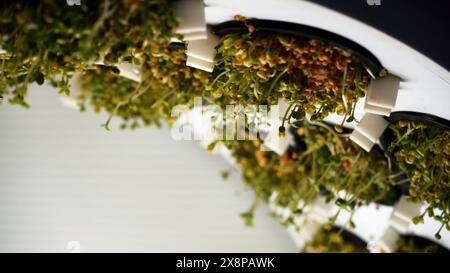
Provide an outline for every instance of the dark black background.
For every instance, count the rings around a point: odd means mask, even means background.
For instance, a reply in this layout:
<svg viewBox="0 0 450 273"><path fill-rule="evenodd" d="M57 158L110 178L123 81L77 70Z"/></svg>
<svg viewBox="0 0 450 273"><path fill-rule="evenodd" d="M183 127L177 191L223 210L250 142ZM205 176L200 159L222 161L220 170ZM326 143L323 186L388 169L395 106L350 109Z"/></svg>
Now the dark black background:
<svg viewBox="0 0 450 273"><path fill-rule="evenodd" d="M450 0L380 0L382 5L368 5L367 0L309 0L312 2L319 4L363 22L374 27L399 40L420 52L428 57L448 70L450 70L450 33L449 29L450 25Z"/></svg>
<svg viewBox="0 0 450 273"><path fill-rule="evenodd" d="M400 272L420 272L420 268L430 271L446 268L449 255L425 254L303 254L290 253L286 254L245 254L239 253L233 254L187 253L156 254L82 254L0 254L0 260L5 268L11 267L20 272L25 271L29 267L31 271L56 272L75 272L79 273L92 272L142 272L146 273L161 272L262 272L293 272L304 273L327 272L331 273L346 272L374 272L387 273L393 271L398 267ZM206 271L196 268L176 268L177 260L184 258L191 259L219 259L223 257L274 257L275 268L266 269L258 268L223 268L211 267ZM99 270L95 270L97 266Z"/></svg>

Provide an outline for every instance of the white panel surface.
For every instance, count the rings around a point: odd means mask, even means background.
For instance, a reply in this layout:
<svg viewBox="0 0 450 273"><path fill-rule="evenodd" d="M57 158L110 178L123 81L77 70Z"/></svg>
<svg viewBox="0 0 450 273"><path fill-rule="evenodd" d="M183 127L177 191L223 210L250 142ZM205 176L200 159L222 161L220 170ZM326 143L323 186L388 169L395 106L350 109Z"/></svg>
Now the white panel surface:
<svg viewBox="0 0 450 273"><path fill-rule="evenodd" d="M280 252L297 250L285 229L270 217L266 206L257 210L254 228L246 228L238 213L247 210L253 200L251 192L241 181L237 173L227 181L221 181L220 172L230 167L222 158L208 154L195 141L172 141L169 129L145 128L133 132L117 130L115 125L111 133L100 127L108 116L89 113L81 113L65 107L60 102L54 89L33 86L30 91L29 101L32 106L30 110L4 104L0 106L0 252L27 252L31 251L66 252L80 248L82 252L115 251L136 252Z"/></svg>

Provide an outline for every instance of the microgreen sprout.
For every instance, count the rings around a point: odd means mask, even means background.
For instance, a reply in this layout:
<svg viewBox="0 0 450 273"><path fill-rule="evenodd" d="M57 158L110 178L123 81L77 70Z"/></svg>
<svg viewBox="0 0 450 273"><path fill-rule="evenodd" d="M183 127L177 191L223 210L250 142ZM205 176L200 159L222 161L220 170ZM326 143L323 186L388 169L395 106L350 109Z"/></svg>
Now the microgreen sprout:
<svg viewBox="0 0 450 273"><path fill-rule="evenodd" d="M440 232L444 227L450 231L450 132L436 127L426 125L422 123L402 120L390 125L390 128L394 135L394 140L388 149L393 152L397 162L402 169L410 176L409 196L407 196L407 200L413 202L423 202L427 203L427 207L424 213L414 218L413 221L416 224L423 223L425 214L442 224L435 236L439 240L441 237Z"/></svg>

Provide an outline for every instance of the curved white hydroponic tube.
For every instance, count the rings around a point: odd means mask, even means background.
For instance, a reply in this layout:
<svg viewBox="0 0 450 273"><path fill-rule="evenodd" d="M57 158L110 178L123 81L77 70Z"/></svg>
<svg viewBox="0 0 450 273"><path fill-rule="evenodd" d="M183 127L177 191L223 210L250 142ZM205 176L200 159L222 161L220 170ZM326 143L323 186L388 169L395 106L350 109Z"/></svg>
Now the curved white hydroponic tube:
<svg viewBox="0 0 450 273"><path fill-rule="evenodd" d="M206 23L215 24L233 20L233 16L238 14L250 18L264 19L302 24L333 32L354 41L368 50L377 57L383 66L392 74L402 79L398 91L395 106L391 111L409 111L430 114L446 119L450 119L450 108L447 103L450 99L450 73L445 69L430 59L407 45L388 35L372 27L347 16L311 2L300 0L204 0L207 5L206 11ZM356 109L355 116L358 120L364 115L365 97L357 103L361 106Z"/></svg>

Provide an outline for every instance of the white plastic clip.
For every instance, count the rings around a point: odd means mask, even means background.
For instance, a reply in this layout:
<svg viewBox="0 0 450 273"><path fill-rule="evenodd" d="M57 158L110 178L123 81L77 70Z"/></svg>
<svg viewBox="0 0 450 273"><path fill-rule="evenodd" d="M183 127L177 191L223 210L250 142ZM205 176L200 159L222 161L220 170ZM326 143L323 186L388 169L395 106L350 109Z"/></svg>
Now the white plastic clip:
<svg viewBox="0 0 450 273"><path fill-rule="evenodd" d="M215 48L219 43L219 38L215 35L208 29L207 39L202 40L190 41L188 43L186 52L187 58L186 65L203 70L208 72L212 72L214 67L214 59L216 51Z"/></svg>
<svg viewBox="0 0 450 273"><path fill-rule="evenodd" d="M299 230L293 225L288 226L288 231L291 236L294 240L297 246L301 249L303 249L306 244L310 242L321 228L322 226L321 224L313 220L309 219L306 219L302 225L301 225Z"/></svg>
<svg viewBox="0 0 450 273"><path fill-rule="evenodd" d="M125 62L118 65L117 66L120 72L120 75L126 78L134 81L139 82L141 81L141 75L139 67L131 63L129 63Z"/></svg>
<svg viewBox="0 0 450 273"><path fill-rule="evenodd" d="M389 124L382 116L377 115L369 113L366 113L363 117L358 125L354 130L350 136L350 139L356 143L368 152L371 150L375 143L377 143L379 138L382 134Z"/></svg>
<svg viewBox="0 0 450 273"><path fill-rule="evenodd" d="M371 80L368 87L367 96L365 101L364 110L367 112L380 115L389 116L395 106L398 92L400 84L400 78L392 75L388 75L381 78Z"/></svg>
<svg viewBox="0 0 450 273"><path fill-rule="evenodd" d="M215 48L219 43L219 38L210 31L208 31L208 38L204 40L190 41L187 46L187 50L186 52L187 56L192 57L208 62L214 62L215 52Z"/></svg>
<svg viewBox="0 0 450 273"><path fill-rule="evenodd" d="M78 102L82 92L81 87L81 74L79 73L75 73L69 81L70 91L69 95L61 94L60 99L63 104L67 107L78 110L79 109Z"/></svg>
<svg viewBox="0 0 450 273"><path fill-rule="evenodd" d="M119 64L115 64L115 65L119 71L119 75L123 77L134 81L139 82L141 81L141 75L139 67L131 63L125 62ZM105 65L103 61L101 59L100 61L97 61L93 64L105 66L103 65Z"/></svg>
<svg viewBox="0 0 450 273"><path fill-rule="evenodd" d="M209 62L188 56L186 62L186 64L187 66L203 70L207 72L212 72L214 68L214 63Z"/></svg>
<svg viewBox="0 0 450 273"><path fill-rule="evenodd" d="M400 235L399 234L394 228L390 227L388 227L381 236L381 237L375 240L368 243L368 248L370 252L375 253L391 253L396 251L397 249L397 243Z"/></svg>
<svg viewBox="0 0 450 273"><path fill-rule="evenodd" d="M204 4L202 0L181 0L176 2L176 7L174 13L175 17L178 19L179 23L175 33L182 34L185 41L189 41L205 39L207 38L207 31L205 15L205 9ZM176 39L173 39L174 42L182 42Z"/></svg>
<svg viewBox="0 0 450 273"><path fill-rule="evenodd" d="M412 218L420 214L420 211L422 207L422 203L412 203L406 201L405 197L402 197L399 201L395 206L393 211L390 217L389 221L393 227L403 233L407 232L409 227L412 222Z"/></svg>

